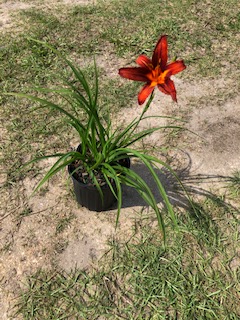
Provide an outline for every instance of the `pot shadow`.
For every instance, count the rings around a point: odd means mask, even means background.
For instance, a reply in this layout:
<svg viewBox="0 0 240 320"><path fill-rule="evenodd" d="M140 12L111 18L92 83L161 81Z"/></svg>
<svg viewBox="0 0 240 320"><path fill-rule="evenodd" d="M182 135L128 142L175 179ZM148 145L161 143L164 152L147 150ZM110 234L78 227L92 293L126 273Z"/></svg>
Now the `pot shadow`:
<svg viewBox="0 0 240 320"><path fill-rule="evenodd" d="M184 209L190 212L194 212L199 205L192 199L199 198L208 198L219 206L220 206L226 209L234 209L235 212L239 213L239 210L231 204L225 201L224 197L221 197L217 194L208 190L207 184L219 183L227 185L229 183L233 180L233 176L227 176L211 174L191 174L192 162L191 158L188 153L184 152L187 164L182 168L175 170L176 174L179 178L184 187L184 189L179 182L166 168L156 169L155 171L159 178L165 190L171 204L175 207ZM151 174L144 164L138 163L131 164L131 169L135 172L147 183L155 198L157 203L164 205L163 199ZM138 206L146 207L147 205L145 201L141 197L136 190L131 187L123 186L123 191L122 208ZM114 205L113 210L118 206ZM191 203L188 199L191 198Z"/></svg>
<svg viewBox="0 0 240 320"><path fill-rule="evenodd" d="M179 187L178 182L175 177L171 174L164 168L162 169L155 169L155 173L156 173L164 188L172 205L182 207L186 209L188 206L188 201L186 196L178 191ZM144 164L136 163L131 166L131 169L141 177L146 183L149 187L157 203L163 203L163 199L151 174ZM123 199L122 208L137 206L146 206L146 202L145 202L134 188L126 186L123 186Z"/></svg>
<svg viewBox="0 0 240 320"><path fill-rule="evenodd" d="M231 203L225 199L222 193L210 191L213 183L217 183L217 187L228 188L227 184L233 182L233 176L227 176L212 174L193 174L192 161L190 155L185 152L186 165L183 167L181 163L177 166L178 170L174 170L183 185L184 189L176 178L165 168L156 169L155 171L159 178L166 192L175 212L177 220L177 224L181 226L181 230L187 230L186 234L191 233L195 240L202 244L207 244L215 249L216 243L226 236L226 217L229 224L230 220L238 225L240 211ZM167 208L164 209L164 202L158 190L155 182L145 165L138 163L132 163L131 169L141 176L148 185L152 192L159 206L163 208L162 212L164 221L167 216ZM127 208L139 206L143 209L148 208L147 205L137 192L137 191L130 187L123 186L123 199L122 208ZM136 218L135 223L139 231L146 223L151 231L154 224L157 220L156 215L148 214L149 219L144 215L144 223L142 217ZM117 208L116 204L113 209ZM171 221L169 226L172 226Z"/></svg>

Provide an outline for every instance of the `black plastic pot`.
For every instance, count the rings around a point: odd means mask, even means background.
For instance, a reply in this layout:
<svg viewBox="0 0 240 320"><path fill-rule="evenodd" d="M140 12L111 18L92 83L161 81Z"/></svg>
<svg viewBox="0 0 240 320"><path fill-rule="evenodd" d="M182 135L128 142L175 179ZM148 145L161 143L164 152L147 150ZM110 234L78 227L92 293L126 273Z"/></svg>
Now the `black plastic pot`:
<svg viewBox="0 0 240 320"><path fill-rule="evenodd" d="M106 210L112 206L116 200L115 196L113 194L109 186L106 184L103 186L101 188L103 195L103 199L102 199L98 190L95 186L85 184L76 179L76 178L73 173L72 178L75 193L77 202L81 205L87 208L91 211L102 211ZM71 175L71 173L71 168L72 167L68 166L68 170ZM116 190L116 187L114 183L113 186L114 190Z"/></svg>
<svg viewBox="0 0 240 320"><path fill-rule="evenodd" d="M101 187L103 195L103 199L95 185L89 185L85 184L77 179L77 175L74 173L72 174L75 168L69 164L68 171L72 179L77 202L81 205L87 208L91 211L104 211L110 208L116 201L116 199L110 188L107 183ZM130 159L126 158L119 161L121 165L127 168L130 168ZM113 181L112 187L116 192L116 186ZM81 146L78 146L77 151L81 151Z"/></svg>

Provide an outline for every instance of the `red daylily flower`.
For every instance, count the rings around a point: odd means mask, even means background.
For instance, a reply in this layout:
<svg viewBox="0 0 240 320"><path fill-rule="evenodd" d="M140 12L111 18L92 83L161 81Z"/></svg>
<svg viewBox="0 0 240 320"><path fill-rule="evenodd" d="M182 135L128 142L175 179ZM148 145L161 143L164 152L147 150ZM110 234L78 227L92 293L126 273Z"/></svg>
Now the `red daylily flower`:
<svg viewBox="0 0 240 320"><path fill-rule="evenodd" d="M133 67L123 68L119 69L119 74L123 77L131 80L147 82L139 93L138 97L138 101L139 105L142 105L155 88L157 86L160 91L166 94L171 95L172 99L177 102L176 91L174 83L170 78L171 76L183 71L186 67L183 60L178 60L167 64L168 57L168 53L167 36L163 35L159 40L153 52L152 59L149 59L146 55L141 55L137 58L136 63L141 67Z"/></svg>

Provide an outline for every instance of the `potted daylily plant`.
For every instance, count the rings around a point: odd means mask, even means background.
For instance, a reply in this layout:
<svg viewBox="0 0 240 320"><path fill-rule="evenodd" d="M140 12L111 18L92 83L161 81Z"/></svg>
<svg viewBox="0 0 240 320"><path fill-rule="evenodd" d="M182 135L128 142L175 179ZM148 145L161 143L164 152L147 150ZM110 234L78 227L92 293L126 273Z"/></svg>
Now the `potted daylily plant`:
<svg viewBox="0 0 240 320"><path fill-rule="evenodd" d="M145 129L141 131L136 130L141 122L149 118L146 113L153 99L153 93L155 86L164 93L171 96L173 100L177 102L175 86L170 77L186 68L183 61L179 60L168 63L168 53L167 36L165 35L158 40L151 59L141 54L136 61L138 67L121 68L119 72L120 76L132 80L146 82L138 96L138 102L140 106L149 98L144 107L140 116L132 121L123 128L112 128L111 118L102 116L98 100L98 82L97 69L95 63L95 86L92 90L82 70L49 45L37 40L34 41L49 48L64 60L72 74L72 78L66 82L64 88L48 89L36 88L42 97L21 93L10 93L15 96L27 98L39 104L38 108L49 108L60 112L66 119L68 124L77 131L79 143L75 150L44 156L31 160L28 164L48 158L57 158L56 162L49 170L39 183L35 191L39 189L47 180L62 169L67 167L69 173L72 178L78 202L92 210L100 211L108 208L117 199L117 217L116 222L118 222L122 201L122 184L135 188L147 204L155 211L159 225L164 236L164 228L163 217L151 190L147 184L130 166L130 159L134 158L142 162L151 174L168 211L173 221L176 222L173 210L163 186L154 169L158 165L163 166L173 173L172 168L159 159L140 150L136 150L130 146L163 127L162 126ZM59 103L54 102L54 95L58 96L69 105L67 109ZM51 101L41 95L51 93Z"/></svg>

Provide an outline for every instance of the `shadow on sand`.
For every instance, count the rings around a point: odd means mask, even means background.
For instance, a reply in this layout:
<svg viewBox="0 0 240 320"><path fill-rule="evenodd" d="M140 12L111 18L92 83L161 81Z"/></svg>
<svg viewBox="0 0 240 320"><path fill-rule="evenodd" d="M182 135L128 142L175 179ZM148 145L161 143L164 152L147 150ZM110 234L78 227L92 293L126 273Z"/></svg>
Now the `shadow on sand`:
<svg viewBox="0 0 240 320"><path fill-rule="evenodd" d="M187 210L191 210L193 203L196 207L195 199L209 199L214 202L216 202L219 206L230 209L231 208L238 212L238 209L231 204L225 201L224 197L220 197L219 193L215 193L210 191L214 185L218 186L217 190L219 187L226 188L228 184L232 182L233 178L232 176L228 176L205 174L197 174L195 175L191 173L192 163L191 158L189 154L185 154L188 160L185 167L174 171L175 172L184 186L184 190L175 177L165 168L161 169L156 169L157 174L164 187L170 201L173 206L178 208L182 208ZM136 163L131 166L131 169L141 176L150 188L158 204L164 202L151 175L147 168L142 163ZM123 186L123 199L122 208L137 206L146 206L146 204L134 188ZM192 199L192 205L189 201L189 198Z"/></svg>

